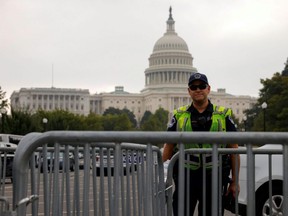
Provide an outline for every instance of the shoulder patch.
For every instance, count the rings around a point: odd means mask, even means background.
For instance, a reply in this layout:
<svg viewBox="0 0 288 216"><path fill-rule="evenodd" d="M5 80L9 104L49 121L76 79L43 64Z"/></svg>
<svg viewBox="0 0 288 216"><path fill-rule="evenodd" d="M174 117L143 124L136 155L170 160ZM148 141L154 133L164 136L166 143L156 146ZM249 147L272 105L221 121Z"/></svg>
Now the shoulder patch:
<svg viewBox="0 0 288 216"><path fill-rule="evenodd" d="M172 128L177 122L175 116L173 116L169 124L168 123L168 128Z"/></svg>
<svg viewBox="0 0 288 216"><path fill-rule="evenodd" d="M234 125L236 124L234 122L230 115L227 116L229 121Z"/></svg>

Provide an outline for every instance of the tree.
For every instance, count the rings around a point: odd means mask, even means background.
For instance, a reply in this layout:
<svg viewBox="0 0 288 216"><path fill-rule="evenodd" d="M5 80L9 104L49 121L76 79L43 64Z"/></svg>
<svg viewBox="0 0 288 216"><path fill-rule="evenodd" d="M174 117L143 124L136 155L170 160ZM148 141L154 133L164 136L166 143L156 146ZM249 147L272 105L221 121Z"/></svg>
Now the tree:
<svg viewBox="0 0 288 216"><path fill-rule="evenodd" d="M121 111L127 115L132 125L132 127L136 128L137 124L137 123L134 113L129 110L125 108Z"/></svg>
<svg viewBox="0 0 288 216"><path fill-rule="evenodd" d="M150 111L145 111L143 116L140 122L140 127L147 121L152 114Z"/></svg>
<svg viewBox="0 0 288 216"><path fill-rule="evenodd" d="M110 107L104 111L103 116L106 116L110 114L111 115L120 115L122 113L120 109L112 107Z"/></svg>
<svg viewBox="0 0 288 216"><path fill-rule="evenodd" d="M259 114L259 107L257 107L256 105L254 106L250 109L245 110L244 113L246 117L247 118L245 123L246 131L252 131L252 129L254 125L254 120L257 114L258 112ZM243 126L244 128L244 125Z"/></svg>
<svg viewBox="0 0 288 216"><path fill-rule="evenodd" d="M118 115L114 115L108 114L110 115L103 116L103 129L106 131L126 131L131 130L131 123L127 115L123 113L123 114Z"/></svg>
<svg viewBox="0 0 288 216"><path fill-rule="evenodd" d="M131 123L132 127L134 127L134 129L137 125L137 123L134 113L129 110L125 108L121 110L113 107L110 107L104 111L103 116L106 116L110 114L111 115L119 115L123 114L127 115L127 116Z"/></svg>
<svg viewBox="0 0 288 216"><path fill-rule="evenodd" d="M142 130L147 131L165 131L167 130L168 116L169 112L163 109L164 108L158 108L160 109L156 110L155 114L150 115L150 117L145 121L141 127Z"/></svg>
<svg viewBox="0 0 288 216"><path fill-rule="evenodd" d="M265 123L267 131L288 131L288 121L287 123L288 115L288 76L284 76L279 73L275 73L271 79L261 79L261 83L263 87L260 91L260 96L257 103L255 105L254 110L256 114L253 124L254 124L252 130L259 131L263 131L264 117L264 111L261 107L262 103L265 102L268 104L267 109L265 109Z"/></svg>
<svg viewBox="0 0 288 216"><path fill-rule="evenodd" d="M48 129L57 130L82 130L83 122L83 120L81 116L73 114L73 113L63 110L54 110L56 111L49 112L45 115L47 115L48 123Z"/></svg>
<svg viewBox="0 0 288 216"><path fill-rule="evenodd" d="M94 130L99 131L104 130L103 125L103 119L104 119L103 117L98 115L94 113L90 113L86 118L85 123L85 129L93 131Z"/></svg>
<svg viewBox="0 0 288 216"><path fill-rule="evenodd" d="M1 110L3 108L8 108L8 99L6 99L6 92L2 90L1 85L0 87L0 106Z"/></svg>
<svg viewBox="0 0 288 216"><path fill-rule="evenodd" d="M282 72L282 76L288 76L288 59L287 57L287 61L286 61L284 70Z"/></svg>
<svg viewBox="0 0 288 216"><path fill-rule="evenodd" d="M1 132L3 133L7 132L7 124L4 123L7 121L7 113L8 103L8 99L6 99L6 92L1 89L1 85L0 88L0 103L1 123L0 121L1 125Z"/></svg>

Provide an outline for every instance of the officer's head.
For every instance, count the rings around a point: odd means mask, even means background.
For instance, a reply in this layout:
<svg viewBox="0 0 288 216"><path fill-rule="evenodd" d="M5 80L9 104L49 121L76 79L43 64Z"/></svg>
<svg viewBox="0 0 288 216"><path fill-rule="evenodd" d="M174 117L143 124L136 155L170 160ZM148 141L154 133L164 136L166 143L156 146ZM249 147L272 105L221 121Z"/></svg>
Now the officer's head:
<svg viewBox="0 0 288 216"><path fill-rule="evenodd" d="M188 84L188 92L191 97L193 101L193 103L206 103L208 100L208 95L210 92L210 86L207 79L206 75L199 73L195 73L190 76Z"/></svg>
<svg viewBox="0 0 288 216"><path fill-rule="evenodd" d="M197 73L195 73L191 75L189 79L188 86L190 86L194 81L198 80L203 82L208 85L209 85L208 80L205 74Z"/></svg>

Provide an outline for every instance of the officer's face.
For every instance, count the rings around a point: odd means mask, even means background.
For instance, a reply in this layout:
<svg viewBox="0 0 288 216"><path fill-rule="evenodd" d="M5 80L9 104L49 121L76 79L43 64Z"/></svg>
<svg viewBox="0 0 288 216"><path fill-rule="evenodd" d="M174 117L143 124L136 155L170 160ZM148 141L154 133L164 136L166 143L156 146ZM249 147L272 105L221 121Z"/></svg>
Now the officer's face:
<svg viewBox="0 0 288 216"><path fill-rule="evenodd" d="M197 80L193 82L188 89L188 92L191 97L194 103L195 102L206 102L204 101L208 100L208 95L210 92L210 86L199 80Z"/></svg>

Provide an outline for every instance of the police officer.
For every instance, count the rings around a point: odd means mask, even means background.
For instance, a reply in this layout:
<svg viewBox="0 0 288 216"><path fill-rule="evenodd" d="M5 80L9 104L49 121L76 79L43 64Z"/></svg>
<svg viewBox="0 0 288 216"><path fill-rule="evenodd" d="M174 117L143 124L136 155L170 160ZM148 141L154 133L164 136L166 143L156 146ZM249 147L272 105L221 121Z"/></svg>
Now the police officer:
<svg viewBox="0 0 288 216"><path fill-rule="evenodd" d="M236 128L231 118L232 113L231 109L220 106L213 105L208 98L210 91L210 87L206 75L199 73L194 73L189 79L188 88L188 92L192 99L192 104L181 107L174 111L174 115L168 127L168 131L236 131ZM202 155L194 154L185 157L185 180L189 171L189 192L185 188L185 200L188 194L189 196L189 204L190 214L192 216L198 201L198 211L199 215L203 215L202 208L203 210L203 189L205 186L206 192L205 207L206 216L210 216L211 214L212 169L212 157L208 154ZM230 155L231 163L228 174L229 175L231 166L232 168L232 177L229 186L225 195L231 194L235 197L238 192L239 194L239 186L236 182L236 169L239 173L240 161L239 155ZM174 216L178 214L178 166L177 162L174 166L173 176L175 185L175 190L173 196L173 208ZM177 150L177 144L166 143L164 146L163 157L163 161L170 159ZM211 144L201 143L203 144L185 144L185 149L190 148L212 148ZM231 144L221 147L238 148L238 144ZM206 172L206 185L203 179L203 170ZM185 215L188 215L187 208L186 199L185 202ZM203 159L205 162L205 170L203 167ZM186 181L184 186L188 185ZM235 163L237 159L239 163ZM236 168L236 164L238 164L237 170Z"/></svg>

